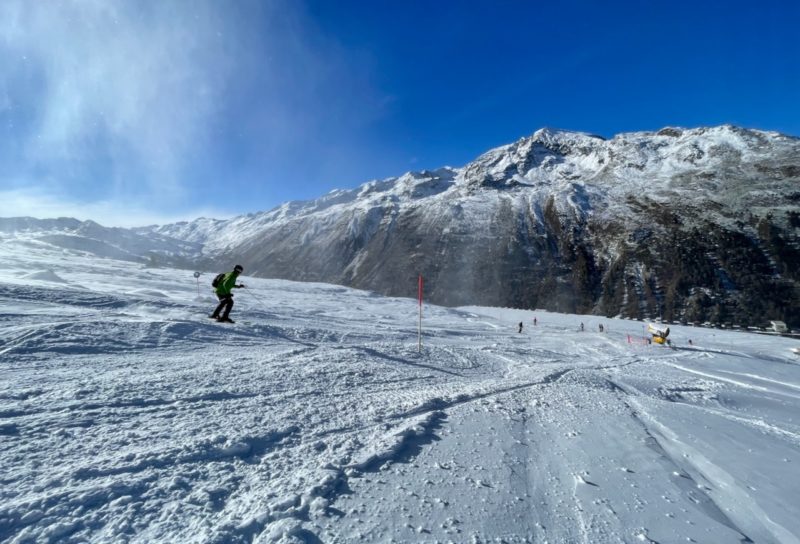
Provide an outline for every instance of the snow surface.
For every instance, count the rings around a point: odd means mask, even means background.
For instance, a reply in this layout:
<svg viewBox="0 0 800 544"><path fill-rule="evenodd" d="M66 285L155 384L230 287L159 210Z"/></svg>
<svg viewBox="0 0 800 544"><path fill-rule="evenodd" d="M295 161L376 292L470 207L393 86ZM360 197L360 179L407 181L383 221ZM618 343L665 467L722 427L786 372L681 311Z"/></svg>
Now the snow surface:
<svg viewBox="0 0 800 544"><path fill-rule="evenodd" d="M211 270L196 281L191 272L95 258L6 237L0 251L0 542L693 542L800 543L800 359L791 351L798 343L787 338L670 325L674 348L644 344L642 322L506 309L425 307L423 349L417 352L417 302L329 285L243 278L248 288L236 292L235 325L222 325L205 318L216 302L209 289Z"/></svg>

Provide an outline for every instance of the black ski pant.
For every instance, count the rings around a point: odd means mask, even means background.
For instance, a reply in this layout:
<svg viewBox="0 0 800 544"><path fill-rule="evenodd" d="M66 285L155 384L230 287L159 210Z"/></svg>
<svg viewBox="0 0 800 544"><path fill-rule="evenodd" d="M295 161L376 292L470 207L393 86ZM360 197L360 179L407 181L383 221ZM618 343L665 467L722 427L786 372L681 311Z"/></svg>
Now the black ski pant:
<svg viewBox="0 0 800 544"><path fill-rule="evenodd" d="M225 295L217 295L220 302L214 312L213 311L212 317L222 318L223 319L228 318L234 303L233 298L233 294L229 294Z"/></svg>

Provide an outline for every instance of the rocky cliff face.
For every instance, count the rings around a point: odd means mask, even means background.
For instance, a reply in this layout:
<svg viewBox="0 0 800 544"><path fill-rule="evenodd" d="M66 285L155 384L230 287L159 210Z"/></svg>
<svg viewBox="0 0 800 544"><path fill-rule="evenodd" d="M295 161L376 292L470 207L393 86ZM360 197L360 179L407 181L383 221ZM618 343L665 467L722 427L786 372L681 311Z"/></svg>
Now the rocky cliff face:
<svg viewBox="0 0 800 544"><path fill-rule="evenodd" d="M137 236L178 241L194 251L180 256L224 267L240 261L251 275L344 284L389 295L415 296L417 274L425 275L429 301L447 305L477 304L684 321L759 325L776 318L800 328L800 139L773 133L724 126L689 130L669 128L653 133L622 134L608 140L587 134L546 130L486 153L463 168L420 172L366 184L352 191L336 191L314 202L290 203L267 212L221 221L205 220L136 230Z"/></svg>

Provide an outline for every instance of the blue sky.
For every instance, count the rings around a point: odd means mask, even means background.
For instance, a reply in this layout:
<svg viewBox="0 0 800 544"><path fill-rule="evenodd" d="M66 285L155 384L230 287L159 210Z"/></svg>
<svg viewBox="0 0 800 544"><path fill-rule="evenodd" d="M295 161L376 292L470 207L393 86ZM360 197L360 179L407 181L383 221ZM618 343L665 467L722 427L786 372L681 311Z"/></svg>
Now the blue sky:
<svg viewBox="0 0 800 544"><path fill-rule="evenodd" d="M511 142L544 126L612 136L620 132L727 123L800 135L800 42L794 35L800 24L800 1L527 1L181 0L107 0L55 1L4 0L0 5L0 197L4 216L70 216L110 225L131 226L203 217L225 217L270 209L284 201L316 198L335 188L351 188L370 180L443 165L461 166L492 147Z"/></svg>

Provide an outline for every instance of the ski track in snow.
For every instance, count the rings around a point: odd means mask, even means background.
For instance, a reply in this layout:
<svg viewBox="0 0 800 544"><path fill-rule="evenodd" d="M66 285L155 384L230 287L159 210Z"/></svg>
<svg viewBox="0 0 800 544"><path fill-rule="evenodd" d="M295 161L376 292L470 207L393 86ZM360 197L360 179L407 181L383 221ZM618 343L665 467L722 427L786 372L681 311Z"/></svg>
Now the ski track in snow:
<svg viewBox="0 0 800 544"><path fill-rule="evenodd" d="M425 307L423 351L417 352L416 301L381 297L336 286L253 279L236 297L233 326L206 319L216 300L206 292L198 292L190 271L154 269L6 242L1 250L0 287L0 541L17 542L518 542L798 542L800 510L795 476L800 458L800 366L787 357L791 340L673 326L675 344L693 338L692 349L627 344L627 335L641 336L640 322L505 309ZM588 323L587 332L576 332L581 321ZM593 332L601 322L608 332Z"/></svg>

